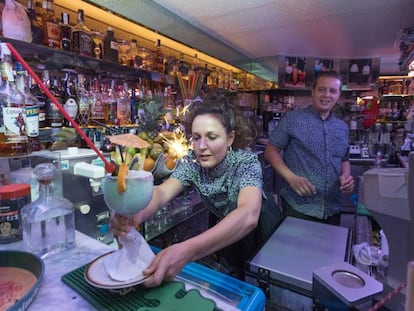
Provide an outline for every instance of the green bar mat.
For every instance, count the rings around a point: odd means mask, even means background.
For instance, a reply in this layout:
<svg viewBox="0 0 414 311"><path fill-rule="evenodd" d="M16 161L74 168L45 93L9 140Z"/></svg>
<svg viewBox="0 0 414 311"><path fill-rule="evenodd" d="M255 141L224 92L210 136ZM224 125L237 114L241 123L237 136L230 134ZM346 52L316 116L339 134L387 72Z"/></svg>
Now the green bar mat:
<svg viewBox="0 0 414 311"><path fill-rule="evenodd" d="M180 282L167 282L156 288L146 288L140 285L118 290L110 290L97 288L87 283L84 277L84 272L87 264L74 270L62 276L62 281L67 285L78 293L93 306L101 311L130 311L134 310L141 311L193 311L195 306L200 311L220 311L213 300L203 297L197 289L185 290L184 283Z"/></svg>

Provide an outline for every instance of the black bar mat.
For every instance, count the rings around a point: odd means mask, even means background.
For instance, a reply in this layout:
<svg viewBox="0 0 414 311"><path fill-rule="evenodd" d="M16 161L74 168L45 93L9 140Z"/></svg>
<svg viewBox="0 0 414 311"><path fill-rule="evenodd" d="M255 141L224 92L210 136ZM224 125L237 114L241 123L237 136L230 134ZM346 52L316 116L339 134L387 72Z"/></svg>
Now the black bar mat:
<svg viewBox="0 0 414 311"><path fill-rule="evenodd" d="M101 311L130 311L134 310L141 311L193 311L195 306L200 311L220 311L213 300L203 297L197 289L185 290L184 283L180 282L167 282L156 288L146 288L140 285L118 290L110 290L97 288L90 285L84 278L84 272L87 264L74 270L62 276L62 282L67 285L78 293L93 306Z"/></svg>

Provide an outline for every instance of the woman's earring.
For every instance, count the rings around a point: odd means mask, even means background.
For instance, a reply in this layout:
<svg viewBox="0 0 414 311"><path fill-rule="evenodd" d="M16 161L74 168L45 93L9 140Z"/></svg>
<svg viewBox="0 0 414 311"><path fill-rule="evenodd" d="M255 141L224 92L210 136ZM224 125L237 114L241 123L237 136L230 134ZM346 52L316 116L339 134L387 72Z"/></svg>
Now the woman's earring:
<svg viewBox="0 0 414 311"><path fill-rule="evenodd" d="M228 148L228 152L232 152L233 151L232 146L231 144Z"/></svg>

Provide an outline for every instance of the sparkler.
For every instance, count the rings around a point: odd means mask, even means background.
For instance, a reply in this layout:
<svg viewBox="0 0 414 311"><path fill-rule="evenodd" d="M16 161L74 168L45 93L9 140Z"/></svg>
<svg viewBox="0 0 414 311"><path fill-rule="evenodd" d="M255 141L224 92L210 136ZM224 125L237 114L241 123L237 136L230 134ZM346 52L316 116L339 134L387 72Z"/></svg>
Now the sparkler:
<svg viewBox="0 0 414 311"><path fill-rule="evenodd" d="M164 143L166 143L168 147L169 152L168 153L168 157L172 156L173 157L179 159L181 159L187 155L192 148L192 147L191 143L189 143L184 132L182 128L178 128L173 131L173 135L169 138L165 137L162 133L160 135L162 136Z"/></svg>

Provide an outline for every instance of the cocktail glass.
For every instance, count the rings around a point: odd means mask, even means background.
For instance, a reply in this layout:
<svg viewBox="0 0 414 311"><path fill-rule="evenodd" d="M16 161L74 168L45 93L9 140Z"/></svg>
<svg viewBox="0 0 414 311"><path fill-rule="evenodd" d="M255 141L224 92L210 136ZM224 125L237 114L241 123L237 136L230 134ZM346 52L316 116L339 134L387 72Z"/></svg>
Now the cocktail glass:
<svg viewBox="0 0 414 311"><path fill-rule="evenodd" d="M118 176L112 176L111 174L107 174L103 182L102 188L105 202L111 210L125 216L131 216L145 208L147 206L151 199L153 191L153 175L149 172L140 170L138 171L129 171L129 172L126 178L126 189L123 193L118 191ZM138 257L136 245L134 245L138 233L135 229L131 229L126 236L121 242L129 254L132 261Z"/></svg>

